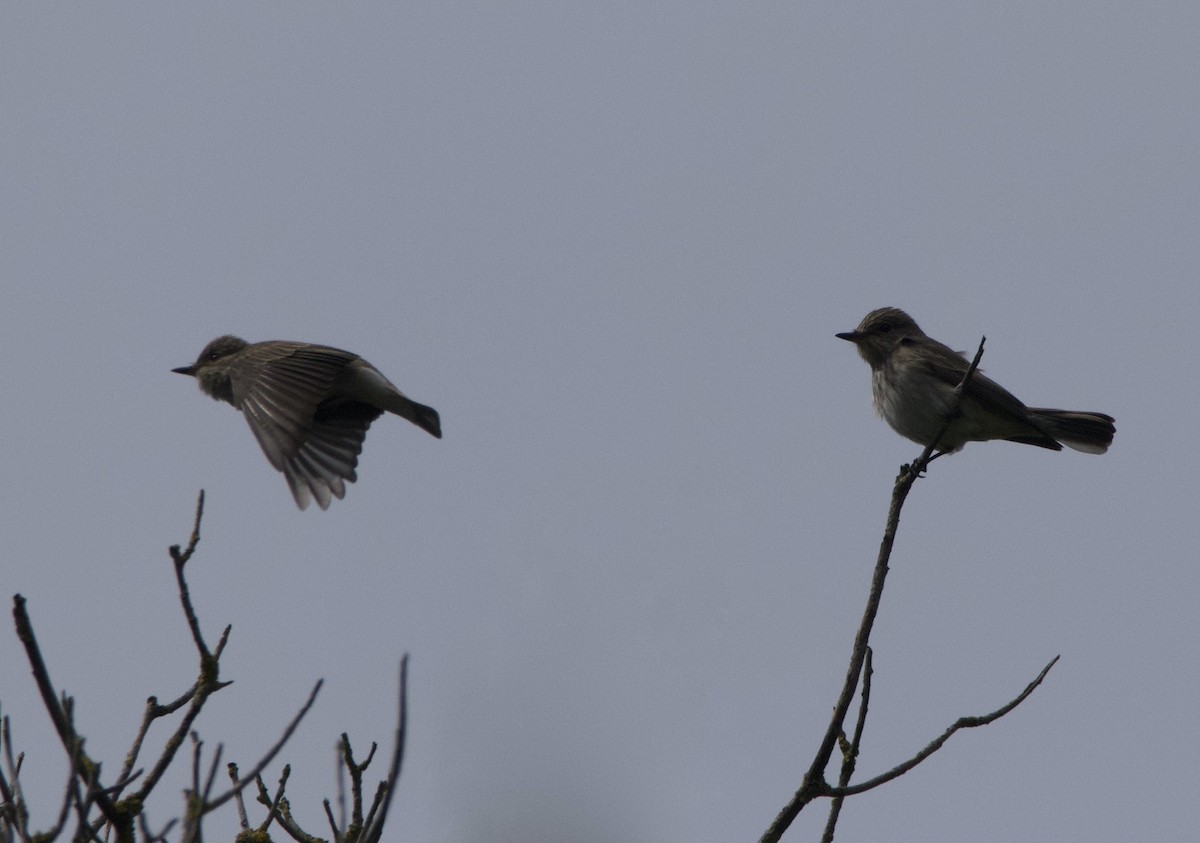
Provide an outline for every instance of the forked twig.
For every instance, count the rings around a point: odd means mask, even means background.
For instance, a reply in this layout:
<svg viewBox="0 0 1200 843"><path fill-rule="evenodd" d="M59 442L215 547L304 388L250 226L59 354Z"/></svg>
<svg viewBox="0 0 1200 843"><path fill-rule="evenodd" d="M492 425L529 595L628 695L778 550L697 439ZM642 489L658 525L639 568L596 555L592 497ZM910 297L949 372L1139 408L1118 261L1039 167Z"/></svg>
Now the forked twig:
<svg viewBox="0 0 1200 843"><path fill-rule="evenodd" d="M1026 687L1019 695L1000 708L986 715L961 717L941 734L913 757L886 772L858 784L850 786L842 786L831 789L831 794L837 796L849 796L867 791L896 778L912 769L942 747L949 738L960 729L973 728L989 724L1010 712L1028 697L1041 683L1061 656L1055 656Z"/></svg>

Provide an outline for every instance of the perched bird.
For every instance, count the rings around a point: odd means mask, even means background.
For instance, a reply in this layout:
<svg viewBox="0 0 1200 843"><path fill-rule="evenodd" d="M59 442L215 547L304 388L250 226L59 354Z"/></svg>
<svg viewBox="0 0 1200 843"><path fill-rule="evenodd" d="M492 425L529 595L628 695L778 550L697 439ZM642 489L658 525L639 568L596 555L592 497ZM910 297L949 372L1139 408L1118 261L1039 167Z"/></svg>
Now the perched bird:
<svg viewBox="0 0 1200 843"><path fill-rule="evenodd" d="M303 511L314 498L322 509L328 508L332 497L344 498L346 482L355 482L357 460L369 425L385 411L399 415L441 439L440 419L436 409L411 401L370 364L357 355L335 348L298 342L270 341L251 344L228 334L210 342L192 365L171 370L196 377L202 391L241 410L270 463L285 475L297 505Z"/></svg>
<svg viewBox="0 0 1200 843"><path fill-rule="evenodd" d="M935 446L939 453L957 452L967 441L1008 440L1059 451L1065 445L1081 452L1103 454L1115 435L1114 419L1106 414L1028 407L1002 387L976 370L966 385L957 412L953 412L955 390L970 366L967 358L926 335L906 312L892 307L871 311L854 331L835 334L839 338L853 342L872 371L872 390L876 410L898 434L927 447L949 417L949 427Z"/></svg>

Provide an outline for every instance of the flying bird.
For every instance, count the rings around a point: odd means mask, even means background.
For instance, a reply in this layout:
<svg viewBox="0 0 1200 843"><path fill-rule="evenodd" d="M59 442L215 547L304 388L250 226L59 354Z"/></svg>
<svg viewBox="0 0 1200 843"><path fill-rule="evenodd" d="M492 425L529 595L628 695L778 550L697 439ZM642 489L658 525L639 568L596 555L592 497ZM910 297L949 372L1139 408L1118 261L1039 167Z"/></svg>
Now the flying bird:
<svg viewBox="0 0 1200 843"><path fill-rule="evenodd" d="M438 411L409 399L369 363L354 353L326 346L286 341L270 341L251 344L228 334L210 342L192 365L172 369L177 373L194 376L203 392L240 409L270 463L284 474L298 507L304 511L313 499L325 510L333 498L344 498L346 482L355 482L357 459L370 424L385 412L396 413L439 439L442 435Z"/></svg>

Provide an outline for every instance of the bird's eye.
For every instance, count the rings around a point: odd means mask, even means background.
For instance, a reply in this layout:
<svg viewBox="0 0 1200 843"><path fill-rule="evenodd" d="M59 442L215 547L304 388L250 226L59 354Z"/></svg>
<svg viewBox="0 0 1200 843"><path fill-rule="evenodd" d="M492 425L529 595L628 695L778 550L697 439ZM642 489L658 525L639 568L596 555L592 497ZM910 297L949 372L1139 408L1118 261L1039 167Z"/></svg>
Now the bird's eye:
<svg viewBox="0 0 1200 843"><path fill-rule="evenodd" d="M877 329L879 333L887 333L891 331L892 327L891 322L883 322L878 325Z"/></svg>

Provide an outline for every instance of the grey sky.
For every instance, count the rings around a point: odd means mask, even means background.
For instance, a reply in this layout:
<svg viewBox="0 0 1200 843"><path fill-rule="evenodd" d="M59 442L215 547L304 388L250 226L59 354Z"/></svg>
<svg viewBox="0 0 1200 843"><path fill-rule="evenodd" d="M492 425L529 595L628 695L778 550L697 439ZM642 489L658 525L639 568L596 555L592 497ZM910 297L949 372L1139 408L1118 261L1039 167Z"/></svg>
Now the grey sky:
<svg viewBox="0 0 1200 843"><path fill-rule="evenodd" d="M867 366L834 336L880 305L904 306L930 335L964 350L989 337L983 368L1027 403L1112 413L1119 433L1104 458L991 442L938 462L910 497L877 630L874 705L858 770L870 776L907 757L959 716L997 708L1061 652L1046 685L998 725L959 736L915 773L846 805L839 839L988 841L1178 839L1195 836L1200 756L1194 420L1200 409L1187 377L1200 298L1199 9L1194 3L815 4L406 4L7 5L0 10L0 368L3 484L0 489L0 582L26 596L56 683L74 695L90 751L116 769L149 693L173 698L194 679L194 656L175 596L166 546L186 540L198 488L210 499L191 584L209 636L233 623L222 691L197 725L205 739L245 765L270 744L319 676L327 685L287 752L295 812L318 833L338 734L390 744L399 654L411 652L411 746L389 837L398 841L756 839L798 785L832 706L867 589L895 469L918 452L872 414ZM345 346L443 416L442 442L390 417L374 424L347 500L301 514L238 415L171 371L225 332ZM43 828L67 775L11 628L2 627L0 685ZM804 813L788 839L814 839L825 811ZM179 810L178 783L150 808L159 822Z"/></svg>

